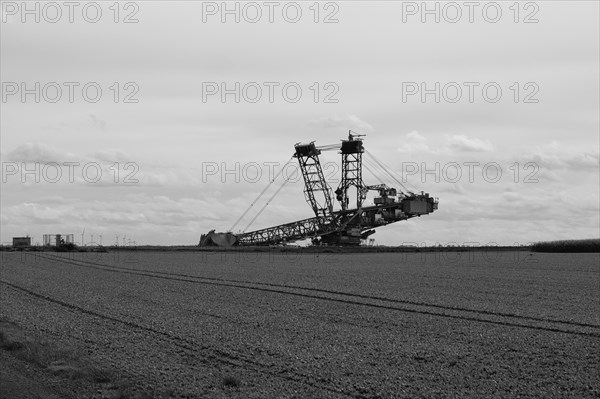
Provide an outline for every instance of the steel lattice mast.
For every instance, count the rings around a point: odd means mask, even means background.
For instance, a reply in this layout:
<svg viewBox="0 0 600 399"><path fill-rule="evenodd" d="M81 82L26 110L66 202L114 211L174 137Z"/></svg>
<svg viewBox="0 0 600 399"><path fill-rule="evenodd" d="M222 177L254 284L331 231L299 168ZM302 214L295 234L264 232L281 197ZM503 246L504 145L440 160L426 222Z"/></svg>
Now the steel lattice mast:
<svg viewBox="0 0 600 399"><path fill-rule="evenodd" d="M342 175L340 185L335 193L343 211L348 210L350 199L348 195L348 191L350 187L355 187L356 191L356 208L360 209L366 196L366 191L362 178L362 155L364 151L362 139L355 139L360 135L353 135L350 131L348 140L343 140L341 145L342 165Z"/></svg>
<svg viewBox="0 0 600 399"><path fill-rule="evenodd" d="M316 217L320 222L320 224L330 224L333 220L333 205L331 197L331 188L327 185L320 162L319 157L321 152L312 142L308 144L296 144L294 156L298 159L299 165L304 179L305 187L304 192L306 201L310 204Z"/></svg>

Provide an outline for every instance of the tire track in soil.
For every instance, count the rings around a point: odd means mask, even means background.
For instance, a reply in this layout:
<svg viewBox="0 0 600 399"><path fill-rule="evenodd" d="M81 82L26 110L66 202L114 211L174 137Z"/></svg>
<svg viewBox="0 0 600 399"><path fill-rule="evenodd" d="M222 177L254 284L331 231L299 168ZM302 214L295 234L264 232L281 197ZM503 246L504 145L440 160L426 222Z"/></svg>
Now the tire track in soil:
<svg viewBox="0 0 600 399"><path fill-rule="evenodd" d="M149 327L108 315L103 314L41 294L4 280L0 280L1 283L18 291L21 291L34 297L66 308L84 314L117 323L152 334L176 346L191 352L196 352L202 355L206 360L213 360L231 366L255 372L272 377L306 385L321 390L349 397L362 398L362 395L338 389L310 381L315 378L291 370L283 365L281 372L270 371L271 366L207 346L200 346L192 340L176 336L172 334ZM281 375L287 373L292 375Z"/></svg>
<svg viewBox="0 0 600 399"><path fill-rule="evenodd" d="M57 262L71 264L77 266L119 273L138 275L149 277L207 285L222 286L316 299L375 308L434 316L513 327L593 337L600 337L600 326L592 324L553 319L519 315L509 313L480 310L403 300L399 300L376 296L350 293L339 291L280 284L264 283L241 280L235 280L156 271L150 271L80 260L75 260L53 255L37 255L43 258ZM363 302L356 299L365 299L381 303ZM338 297L323 296L316 293L333 295ZM578 327L587 331L573 330ZM477 316L488 316L492 318L482 318ZM543 323L554 326L538 325ZM453 314L444 311L453 312Z"/></svg>

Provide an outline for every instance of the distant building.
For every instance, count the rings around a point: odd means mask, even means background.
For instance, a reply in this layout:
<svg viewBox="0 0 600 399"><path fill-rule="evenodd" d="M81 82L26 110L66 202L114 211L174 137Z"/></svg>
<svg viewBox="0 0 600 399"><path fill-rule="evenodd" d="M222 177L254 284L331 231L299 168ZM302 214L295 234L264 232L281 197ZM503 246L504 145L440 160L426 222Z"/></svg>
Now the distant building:
<svg viewBox="0 0 600 399"><path fill-rule="evenodd" d="M13 237L13 247L24 247L31 246L31 237Z"/></svg>
<svg viewBox="0 0 600 399"><path fill-rule="evenodd" d="M43 237L44 245L47 246L57 246L72 243L74 243L73 236L73 234L44 234Z"/></svg>

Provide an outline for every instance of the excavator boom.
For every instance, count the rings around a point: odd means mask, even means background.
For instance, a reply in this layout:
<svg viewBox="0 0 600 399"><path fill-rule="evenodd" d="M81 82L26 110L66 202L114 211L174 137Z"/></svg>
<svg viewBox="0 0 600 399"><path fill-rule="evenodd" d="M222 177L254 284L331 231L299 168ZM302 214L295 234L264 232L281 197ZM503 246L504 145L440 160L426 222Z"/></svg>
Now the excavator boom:
<svg viewBox="0 0 600 399"><path fill-rule="evenodd" d="M341 146L316 147L314 142L306 144L296 144L294 156L298 161L304 180L304 194L307 202L313 210L315 217L240 234L210 232L201 236L200 246L213 245L223 246L240 245L244 246L257 245L275 245L310 238L314 244L343 245L360 245L361 241L375 232L374 228L434 212L438 207L438 200L423 192L417 194L410 192L405 193L384 184L364 185L362 174L362 156L365 151L362 139L350 132L348 140L343 140ZM342 175L340 184L335 193L342 210L334 211L333 206L332 191L325 179L319 157L322 149L334 149L338 147L342 156ZM378 190L379 197L374 198L374 205L364 207L363 203L369 190ZM356 208L349 208L351 197L348 192L352 187L356 190ZM375 162L385 170L379 161Z"/></svg>

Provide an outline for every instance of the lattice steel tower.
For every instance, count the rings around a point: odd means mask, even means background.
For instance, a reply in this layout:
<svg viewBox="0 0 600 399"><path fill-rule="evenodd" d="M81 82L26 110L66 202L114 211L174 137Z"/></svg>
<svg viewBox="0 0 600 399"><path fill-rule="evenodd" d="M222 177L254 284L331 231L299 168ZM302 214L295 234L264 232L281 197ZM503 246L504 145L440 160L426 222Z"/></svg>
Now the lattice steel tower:
<svg viewBox="0 0 600 399"><path fill-rule="evenodd" d="M342 162L342 173L340 185L335 192L337 200L339 201L343 210L349 209L350 198L348 195L348 189L353 186L356 188L356 208L360 209L366 197L366 191L362 178L362 155L364 151L362 139L357 138L362 135L353 135L350 130L348 140L343 140L341 148Z"/></svg>

